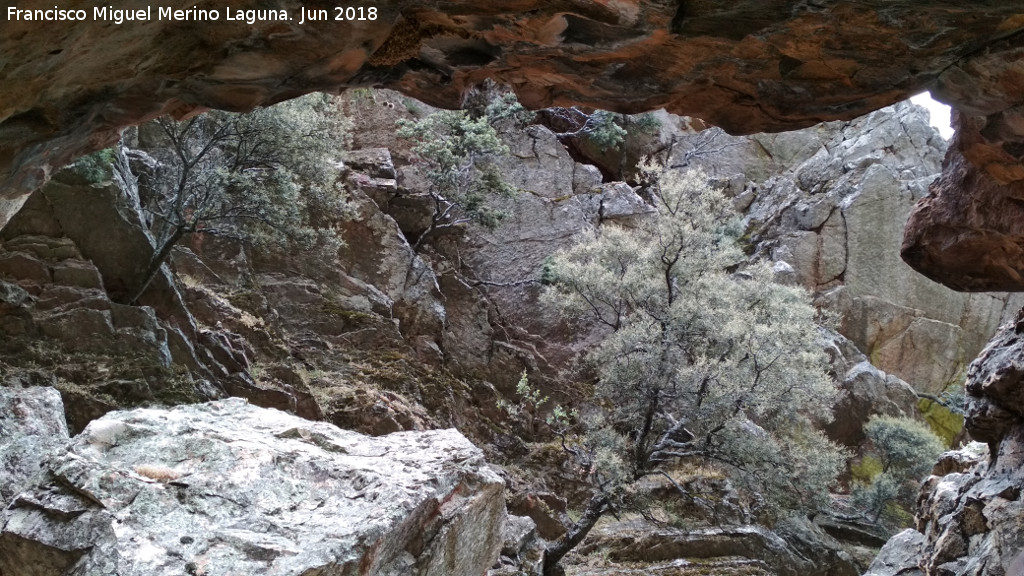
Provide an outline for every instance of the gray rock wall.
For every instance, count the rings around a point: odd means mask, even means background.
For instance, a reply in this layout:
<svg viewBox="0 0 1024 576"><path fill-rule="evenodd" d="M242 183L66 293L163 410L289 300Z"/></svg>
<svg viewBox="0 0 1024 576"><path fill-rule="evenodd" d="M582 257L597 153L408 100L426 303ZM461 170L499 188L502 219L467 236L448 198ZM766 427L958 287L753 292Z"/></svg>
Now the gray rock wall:
<svg viewBox="0 0 1024 576"><path fill-rule="evenodd" d="M850 122L833 122L790 133L733 138L717 131L678 136L669 158L670 165L704 168L732 194L744 215L751 250L760 257L788 263L796 272L796 280L817 295L820 302L841 314L841 330L878 367L912 384L918 390L935 393L962 381L966 367L1005 318L1024 305L1023 297L994 293L957 293L920 275L899 259L903 229L911 209L940 171L945 142L928 123L925 109L903 102Z"/></svg>
<svg viewBox="0 0 1024 576"><path fill-rule="evenodd" d="M969 368L967 378L966 429L973 438L987 444L974 443L959 451L945 454L922 486L915 528L888 541L867 576L894 576L898 574L968 576L1014 576L1024 573L1024 501L1021 496L1024 482L1024 400L1020 359L1024 350L1024 316L1018 314L1013 323L1007 323Z"/></svg>

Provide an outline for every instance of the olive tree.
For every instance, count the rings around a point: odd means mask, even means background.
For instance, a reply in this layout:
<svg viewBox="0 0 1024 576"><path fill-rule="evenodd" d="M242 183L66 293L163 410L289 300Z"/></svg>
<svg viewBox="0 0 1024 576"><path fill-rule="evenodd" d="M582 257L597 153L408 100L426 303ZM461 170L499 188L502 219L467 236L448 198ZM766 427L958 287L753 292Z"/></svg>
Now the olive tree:
<svg viewBox="0 0 1024 576"><path fill-rule="evenodd" d="M660 475L684 491L668 472L674 463L689 461L714 464L726 470L762 502L760 514L813 509L824 502L844 454L824 437L812 421L828 419L837 389L829 377L813 306L803 289L776 284L767 265L756 265L731 273L743 260L736 242L738 229L730 202L699 173L654 172L648 166L649 192L657 213L632 228L605 226L588 232L578 244L557 254L546 267L549 288L544 296L572 321L603 327L608 335L585 355L584 362L597 376L593 399L581 409L582 434L575 436L563 430L563 445L594 488L593 495L579 521L546 551L545 572L553 575L562 556L579 543L602 515L620 506L629 485L646 476Z"/></svg>
<svg viewBox="0 0 1024 576"><path fill-rule="evenodd" d="M337 178L338 164L347 139L346 123L323 96L314 95L244 114L213 111L180 122L166 116L155 120L148 147L151 154L158 157L158 165L142 192L144 209L150 216L157 247L129 301L134 302L141 296L177 244L185 236L196 232L234 237L256 245L291 244L308 247L314 244L336 241L330 230L331 220L344 214L345 206L342 184Z"/></svg>

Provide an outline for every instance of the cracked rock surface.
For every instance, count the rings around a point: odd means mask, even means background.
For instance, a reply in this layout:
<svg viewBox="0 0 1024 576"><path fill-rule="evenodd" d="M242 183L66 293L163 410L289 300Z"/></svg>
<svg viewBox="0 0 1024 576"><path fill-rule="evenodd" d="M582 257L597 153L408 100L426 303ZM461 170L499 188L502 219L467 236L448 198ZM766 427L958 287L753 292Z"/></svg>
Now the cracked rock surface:
<svg viewBox="0 0 1024 576"><path fill-rule="evenodd" d="M493 564L503 543L504 484L484 462L481 453L455 430L404 433L372 438L270 409L257 408L238 398L171 409L143 409L111 413L91 423L65 450L48 459L38 483L14 497L0 519L0 573L29 576L58 575L282 574L478 576Z"/></svg>

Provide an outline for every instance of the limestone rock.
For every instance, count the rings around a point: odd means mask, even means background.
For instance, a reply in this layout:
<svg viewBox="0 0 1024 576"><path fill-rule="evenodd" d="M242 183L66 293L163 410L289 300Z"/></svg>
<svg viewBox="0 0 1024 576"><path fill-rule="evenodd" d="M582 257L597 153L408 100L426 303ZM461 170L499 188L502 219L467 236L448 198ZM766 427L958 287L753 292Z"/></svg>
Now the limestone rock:
<svg viewBox="0 0 1024 576"><path fill-rule="evenodd" d="M345 162L347 166L357 172L364 173L373 178L388 179L397 179L397 173L390 152L387 148L364 148L345 153Z"/></svg>
<svg viewBox="0 0 1024 576"><path fill-rule="evenodd" d="M649 205L641 199L631 187L624 183L619 182L600 187L601 195L600 216L602 220L626 220L655 212L654 208Z"/></svg>
<svg viewBox="0 0 1024 576"><path fill-rule="evenodd" d="M385 296L381 304L387 308L386 317L399 319L399 330L411 340L418 335L430 336L436 343L442 339L442 327L445 322L445 309L434 272L414 251L402 235L396 222L367 197L353 190L350 197L358 216L342 225L340 235L347 245L342 256L344 280L337 283L348 308L369 313L374 307L371 287ZM374 171L388 170L389 156L384 164L379 163L368 169Z"/></svg>
<svg viewBox="0 0 1024 576"><path fill-rule="evenodd" d="M504 535L504 541L501 554L511 557L517 557L530 542L536 538L536 525L530 517L516 516L509 516L506 525Z"/></svg>
<svg viewBox="0 0 1024 576"><path fill-rule="evenodd" d="M38 387L27 388L0 386L0 506L6 506L16 494L22 491L35 476L51 450L62 449L69 437L63 414L63 406L60 395L54 388Z"/></svg>
<svg viewBox="0 0 1024 576"><path fill-rule="evenodd" d="M125 575L255 573L298 575L317 573L361 575L479 576L493 564L502 545L504 519L503 482L483 461L480 452L454 430L395 434L374 439L233 399L167 410L147 409L112 413L94 422L63 451L46 460L45 479L16 496L0 518L0 573L40 575L115 573Z"/></svg>
<svg viewBox="0 0 1024 576"><path fill-rule="evenodd" d="M49 184L37 193L36 210L21 215L13 221L11 231L4 230L5 237L10 238L15 234L42 234L47 230L34 221L41 219L41 214L48 211L51 218L59 224L60 235L69 238L86 258L90 259L103 277L105 285L114 300L118 300L137 288L141 280L141 276L154 250L155 242L146 230L139 210L136 183L123 156L115 156L117 169L113 171L111 178L95 182L84 179L72 168L59 172Z"/></svg>
<svg viewBox="0 0 1024 576"><path fill-rule="evenodd" d="M610 209L624 217L645 210L639 197L625 184L596 186L581 194L573 193L580 184L578 170L588 170L575 162L549 129L535 124L524 131L506 133L502 136L512 151L509 157L495 160L496 166L510 184L520 191L515 196L495 203L495 207L508 213L500 226L491 231L477 228L467 232L459 249L474 277L467 280L488 281L487 299L476 305L466 304L465 309L471 313L477 306L494 307L488 315L488 325L493 320L513 329L498 330L508 339L496 346L488 346L475 356L464 355L460 360L464 366L487 370L494 384L513 389L521 371L539 366L557 366L573 354L564 344L568 339L558 320L546 314L537 314L539 286L528 281L539 279L544 261L558 249L571 243L582 230L599 222L602 200L606 198ZM468 342L481 337L469 332L453 332L447 336L455 342ZM459 326L471 329L474 324L468 317Z"/></svg>
<svg viewBox="0 0 1024 576"><path fill-rule="evenodd" d="M986 96L959 105L953 119L957 130L944 161L942 177L931 186L929 196L918 203L908 223L902 249L904 260L924 275L955 289L971 291L997 290L1020 291L1024 283L1021 273L1021 207L1017 201L1024 186L1020 141L1024 128L1021 116L1020 80L1010 70L1013 65L991 54L974 63L954 66L939 81L936 92L941 100L952 101L979 90Z"/></svg>
<svg viewBox="0 0 1024 576"><path fill-rule="evenodd" d="M997 446L1010 431L1022 424L1021 415L1024 405L1021 383L1024 376L1020 361L1024 340L1019 336L1024 327L1024 311L1018 313L1015 322L1006 324L978 357L969 367L966 386L967 399L965 427L973 439Z"/></svg>
<svg viewBox="0 0 1024 576"><path fill-rule="evenodd" d="M583 194L594 193L601 184L603 178L599 169L595 166L588 164L576 164L573 176L573 192L576 194Z"/></svg>
<svg viewBox="0 0 1024 576"><path fill-rule="evenodd" d="M813 556L806 556L806 545L812 531L819 542L832 539L807 523L802 531L790 525L791 538L797 533L803 533L803 542L795 546L776 533L758 525L747 525L686 531L657 529L649 526L626 529L615 524L596 528L580 548L579 554L599 552L613 562L620 563L640 562L655 563L683 559L710 559L735 558L767 568L769 572L781 576L855 576L859 573L848 555L840 551L833 539L831 547L815 548Z"/></svg>
<svg viewBox="0 0 1024 576"><path fill-rule="evenodd" d="M893 537L880 551L864 576L925 576L918 566L918 561L924 539L923 535L913 529L907 529Z"/></svg>
<svg viewBox="0 0 1024 576"><path fill-rule="evenodd" d="M928 123L923 109L906 102L848 122L833 122L786 134L733 137L713 129L679 137L669 159L670 164L704 168L715 179L730 179L738 171L744 178L743 192L755 196L742 212L751 248L757 257L786 262L794 269L797 281L817 296L818 302L841 315L840 333L852 340L877 366L925 392L938 393L951 384L959 384L969 362L1008 314L1024 304L1024 299L1003 294L961 294L924 278L898 258L904 225L916 202L924 196L929 182L937 177L946 144Z"/></svg>

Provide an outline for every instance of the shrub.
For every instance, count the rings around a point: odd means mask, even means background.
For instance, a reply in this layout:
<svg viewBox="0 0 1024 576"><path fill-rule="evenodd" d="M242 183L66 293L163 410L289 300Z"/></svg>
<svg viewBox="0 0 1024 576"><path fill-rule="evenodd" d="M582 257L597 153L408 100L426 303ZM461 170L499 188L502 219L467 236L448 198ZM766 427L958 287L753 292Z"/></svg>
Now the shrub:
<svg viewBox="0 0 1024 576"><path fill-rule="evenodd" d="M506 214L492 206L491 199L510 195L515 191L487 161L488 156L505 155L509 149L500 139L493 123L505 118L500 115L501 107L489 107L485 110L496 115L482 114L475 118L465 110L437 112L417 121L399 120L397 135L414 143L412 150L429 186L426 195L430 198L431 214L427 229L416 239L413 247L418 250L424 241L440 231L456 228L472 223L491 229L495 228Z"/></svg>
<svg viewBox="0 0 1024 576"><path fill-rule="evenodd" d="M648 475L666 475L666 467L680 461L706 461L722 467L762 504L758 512L769 517L784 512L815 509L827 502L828 489L843 459L843 453L812 426L812 418L827 419L837 390L829 377L810 298L802 289L776 284L766 264L730 273L743 259L735 241L739 231L730 202L701 173L655 172L648 166L649 189L658 214L629 229L609 225L587 233L579 244L556 255L547 271L551 283L544 296L572 321L603 326L609 335L585 355L585 365L599 377L582 434L568 450L594 485L595 495L579 523L570 533L579 536L602 514L618 505L630 484ZM571 539L549 547L548 564L553 563L573 545Z"/></svg>
<svg viewBox="0 0 1024 576"><path fill-rule="evenodd" d="M925 425L912 419L900 417L873 415L865 426L865 433L871 444L872 455L881 463L879 472L871 478L857 483L853 489L854 502L871 516L875 522L879 521L890 504L895 504L906 509L912 508L919 488L921 478L926 475L944 449L941 439Z"/></svg>
<svg viewBox="0 0 1024 576"><path fill-rule="evenodd" d="M348 141L347 122L338 115L331 102L320 95L312 95L242 115L215 111L179 122L166 116L157 120L152 152L162 158L142 207L151 215L158 247L130 303L141 295L177 243L188 234L198 233L230 236L258 246L337 249L340 243L331 226L348 214L343 189L335 168Z"/></svg>

